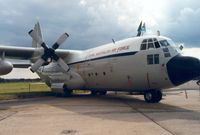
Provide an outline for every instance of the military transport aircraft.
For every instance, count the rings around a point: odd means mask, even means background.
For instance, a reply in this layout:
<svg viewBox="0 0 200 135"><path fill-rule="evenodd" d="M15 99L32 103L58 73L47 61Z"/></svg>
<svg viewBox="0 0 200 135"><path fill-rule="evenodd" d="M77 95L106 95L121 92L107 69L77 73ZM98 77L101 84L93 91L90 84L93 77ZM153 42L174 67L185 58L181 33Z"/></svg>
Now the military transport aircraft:
<svg viewBox="0 0 200 135"><path fill-rule="evenodd" d="M31 65L30 70L37 73L46 84L51 88L53 92L60 93L67 95L71 94L72 90L77 89L86 90L90 90L92 95L105 95L107 91L115 91L136 92L144 95L145 101L151 103L158 103L162 98L162 90L164 89L173 87L184 83L200 76L200 62L198 58L182 56L179 48L176 47L171 39L160 35L142 36L145 29L145 24L140 23L137 36L122 40L117 42L113 41L112 43L104 45L94 48L82 51L78 50L72 50L58 49L61 44L70 36L65 32L51 47L47 46L43 40L39 23L36 23L35 28L28 33L33 38L32 48L22 47L0 46L0 53L2 57L0 64L0 74L6 74L10 72L14 66L24 66L22 65L14 65L3 58L30 60L32 64Z"/></svg>

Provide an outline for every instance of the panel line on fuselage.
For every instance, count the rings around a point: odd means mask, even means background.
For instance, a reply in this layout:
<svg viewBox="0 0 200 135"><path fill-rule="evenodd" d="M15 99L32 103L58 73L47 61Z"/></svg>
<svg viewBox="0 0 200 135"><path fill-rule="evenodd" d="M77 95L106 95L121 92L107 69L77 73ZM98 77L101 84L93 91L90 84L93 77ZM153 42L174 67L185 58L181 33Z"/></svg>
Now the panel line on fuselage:
<svg viewBox="0 0 200 135"><path fill-rule="evenodd" d="M138 51L133 51L135 52L127 52L123 53L113 54L105 56L93 58L85 60L75 62L69 63L67 64L70 65L71 65L83 63L85 62L98 60L102 59L111 58L125 56L136 55L134 54L138 53Z"/></svg>

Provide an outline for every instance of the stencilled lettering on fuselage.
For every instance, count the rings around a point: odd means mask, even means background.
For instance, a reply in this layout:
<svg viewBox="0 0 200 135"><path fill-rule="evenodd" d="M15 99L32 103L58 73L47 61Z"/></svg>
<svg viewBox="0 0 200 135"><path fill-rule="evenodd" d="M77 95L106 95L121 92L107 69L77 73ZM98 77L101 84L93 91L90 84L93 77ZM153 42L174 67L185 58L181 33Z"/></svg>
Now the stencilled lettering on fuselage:
<svg viewBox="0 0 200 135"><path fill-rule="evenodd" d="M128 45L124 46L123 46L109 49L97 52L93 53L93 52L88 54L87 57L88 58L90 59L96 57L108 55L122 52L129 50L130 46Z"/></svg>

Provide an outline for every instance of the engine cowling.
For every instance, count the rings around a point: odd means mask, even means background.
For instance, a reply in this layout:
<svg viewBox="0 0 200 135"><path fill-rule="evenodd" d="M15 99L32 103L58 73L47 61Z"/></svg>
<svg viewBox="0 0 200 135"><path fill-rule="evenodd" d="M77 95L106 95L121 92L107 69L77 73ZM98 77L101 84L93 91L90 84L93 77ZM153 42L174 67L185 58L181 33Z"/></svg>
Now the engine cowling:
<svg viewBox="0 0 200 135"><path fill-rule="evenodd" d="M0 75L5 75L11 72L13 68L13 66L11 62L4 60L0 60Z"/></svg>

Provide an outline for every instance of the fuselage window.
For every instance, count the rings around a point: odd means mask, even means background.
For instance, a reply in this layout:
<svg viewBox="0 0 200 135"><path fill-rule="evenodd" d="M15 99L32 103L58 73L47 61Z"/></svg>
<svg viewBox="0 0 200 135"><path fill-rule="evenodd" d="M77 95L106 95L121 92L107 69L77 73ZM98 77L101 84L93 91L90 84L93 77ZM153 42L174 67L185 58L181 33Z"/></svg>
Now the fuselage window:
<svg viewBox="0 0 200 135"><path fill-rule="evenodd" d="M153 55L147 55L147 64L150 65L155 64L159 64L159 54L155 54Z"/></svg>
<svg viewBox="0 0 200 135"><path fill-rule="evenodd" d="M167 48L163 48L163 52L169 52L169 49Z"/></svg>
<svg viewBox="0 0 200 135"><path fill-rule="evenodd" d="M171 57L170 53L168 48L163 48L164 56L167 57Z"/></svg>
<svg viewBox="0 0 200 135"><path fill-rule="evenodd" d="M153 55L147 55L147 62L149 65L153 64Z"/></svg>
<svg viewBox="0 0 200 135"><path fill-rule="evenodd" d="M154 64L159 64L159 54L155 54L154 57Z"/></svg>
<svg viewBox="0 0 200 135"><path fill-rule="evenodd" d="M170 53L168 52L169 53L164 53L165 57L171 57Z"/></svg>

